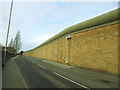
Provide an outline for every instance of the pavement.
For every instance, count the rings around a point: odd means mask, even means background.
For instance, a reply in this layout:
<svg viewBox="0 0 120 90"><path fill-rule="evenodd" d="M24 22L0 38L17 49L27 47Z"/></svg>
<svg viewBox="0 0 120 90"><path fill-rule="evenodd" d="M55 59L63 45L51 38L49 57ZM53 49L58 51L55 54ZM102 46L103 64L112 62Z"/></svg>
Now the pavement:
<svg viewBox="0 0 120 90"><path fill-rule="evenodd" d="M24 61L23 59L27 59L25 61L31 65L32 66L33 64L33 67L36 71L40 73L40 75L44 74L42 79L37 74L35 74L37 78L38 76L40 80L37 80L38 79L33 77L31 78L26 78L29 79L27 80L32 82L33 79L36 79L35 82L34 87L35 85L37 86L38 81L42 80L42 82L50 84L49 83L49 81L45 81L47 79L43 79L44 77L44 76L53 83L57 85L56 86L58 86L57 84L58 83L62 86L58 88L61 88L63 86L67 87L64 83L64 86L63 83L57 81L57 83L56 82L53 77L50 76L50 75L54 76L57 75L58 76L73 82L74 83L72 80L68 79L69 78L72 78L74 80L78 80L78 78L81 78L79 82L81 83L81 80L84 85L87 84L88 82L89 86L88 84L89 88L90 86L96 88L97 86L101 87L103 85L105 87L109 87L118 88L118 77L119 76L106 73L99 72L87 69L80 68L72 66L66 65L59 63L51 61L41 59L28 56L17 56L12 58L8 61L3 69L2 78L3 79L2 86L4 88L27 88L31 86L28 83L25 79L26 76L28 77L34 73L37 73L31 70L31 67L27 67L27 65ZM27 72L25 76L21 73L20 66L22 67L23 72L26 72ZM54 68L54 73L55 75L54 75L49 72ZM43 71L34 65L37 65L44 69ZM71 85L72 86L76 86L68 82L67 82L63 80L60 80L67 83ZM47 72L49 75L50 78L49 79L45 72ZM87 81L87 83L86 84L86 80L88 79L92 81ZM46 68L50 71L45 71ZM43 65L47 67L45 68L43 67L42 67ZM26 71L25 70L24 68L28 68L29 70L26 69ZM75 78L73 75L73 74L77 76ZM67 76L67 78L66 78L62 76ZM96 83L98 83L102 84L100 85ZM49 86L47 87L53 87L51 86L53 85ZM57 77L59 80L60 78ZM30 70L32 71L30 72L27 71L31 71ZM30 73L31 74L27 74L29 73ZM39 72L40 71L42 72ZM52 81L51 79L52 78ZM44 84L43 85L44 87ZM95 85L96 84L96 87Z"/></svg>
<svg viewBox="0 0 120 90"><path fill-rule="evenodd" d="M7 62L4 67L2 71L2 88L28 88L27 85L22 76L17 65L15 61L18 56L17 56L15 57L14 57L7 61Z"/></svg>

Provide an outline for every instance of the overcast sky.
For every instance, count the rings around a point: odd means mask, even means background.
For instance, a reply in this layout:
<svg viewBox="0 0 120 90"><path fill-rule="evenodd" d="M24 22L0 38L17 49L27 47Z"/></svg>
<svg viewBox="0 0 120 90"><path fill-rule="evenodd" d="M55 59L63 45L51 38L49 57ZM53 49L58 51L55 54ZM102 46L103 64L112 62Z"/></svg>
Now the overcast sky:
<svg viewBox="0 0 120 90"><path fill-rule="evenodd" d="M59 32L70 26L84 21L89 19L107 12L115 9L118 8L118 2L116 2L120 0L108 0L109 1L108 3L107 0L98 0L100 1L98 2L95 1L95 0L88 2L88 0L84 0L84 2L81 0L74 2L71 0L73 2L68 2L70 0L65 1L66 0L59 2L55 0L54 0L50 2L46 1L44 2L40 2L39 0L32 2L28 0L27 2L23 2L21 1L17 2L14 0L13 7L11 22L11 24L9 36L9 40L8 45L10 41L10 39L15 37L16 32L19 30L21 34L22 48L20 49L25 51L31 49L32 49L39 45L45 41ZM0 15L0 43L3 45L5 45L6 36L8 23L9 13L10 8L10 4L9 0L7 0L7 2L3 2L5 1L0 2L0 13L3 13L1 14Z"/></svg>

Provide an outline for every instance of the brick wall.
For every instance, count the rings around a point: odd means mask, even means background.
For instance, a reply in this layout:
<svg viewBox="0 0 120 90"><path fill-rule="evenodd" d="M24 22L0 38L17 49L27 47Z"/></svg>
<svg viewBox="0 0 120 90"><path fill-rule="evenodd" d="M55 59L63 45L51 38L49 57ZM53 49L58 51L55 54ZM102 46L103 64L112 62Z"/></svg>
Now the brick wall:
<svg viewBox="0 0 120 90"><path fill-rule="evenodd" d="M116 25L112 25L97 29L96 29L89 31L84 32L73 35L71 40L70 47L70 63L73 65L88 68L95 69L101 71L109 72L111 73L118 74L118 24L114 24Z"/></svg>
<svg viewBox="0 0 120 90"><path fill-rule="evenodd" d="M71 39L67 40L65 36L51 42L47 44L30 51L25 52L24 55L28 55L37 57L53 61L60 62L60 63L72 65L80 67L92 69L100 71L102 71L114 74L118 74L118 24L112 24L114 25L110 25L96 29L91 30L87 31L80 32L72 35Z"/></svg>

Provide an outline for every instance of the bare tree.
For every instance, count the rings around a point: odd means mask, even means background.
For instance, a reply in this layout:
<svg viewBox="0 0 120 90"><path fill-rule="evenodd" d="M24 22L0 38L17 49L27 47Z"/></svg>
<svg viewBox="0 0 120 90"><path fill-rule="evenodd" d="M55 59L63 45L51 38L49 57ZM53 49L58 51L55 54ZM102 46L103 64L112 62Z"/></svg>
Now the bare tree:
<svg viewBox="0 0 120 90"><path fill-rule="evenodd" d="M10 47L14 47L13 44L14 44L13 39L14 38L12 38L8 46Z"/></svg>
<svg viewBox="0 0 120 90"><path fill-rule="evenodd" d="M15 50L19 51L21 48L21 40L20 31L18 29L18 33L17 31L16 36L14 40L14 44L13 45Z"/></svg>

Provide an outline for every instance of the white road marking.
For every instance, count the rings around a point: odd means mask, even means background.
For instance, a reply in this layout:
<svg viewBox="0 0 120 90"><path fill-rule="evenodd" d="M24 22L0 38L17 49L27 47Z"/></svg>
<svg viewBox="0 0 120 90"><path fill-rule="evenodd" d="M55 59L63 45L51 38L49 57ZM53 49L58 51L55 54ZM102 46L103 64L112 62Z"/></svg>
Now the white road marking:
<svg viewBox="0 0 120 90"><path fill-rule="evenodd" d="M61 75L55 72L52 72L55 74L71 82L80 86L89 90L91 90L91 89L81 84L79 84L79 83L72 80Z"/></svg>
<svg viewBox="0 0 120 90"><path fill-rule="evenodd" d="M40 67L44 69L46 69L46 68L40 65L37 65Z"/></svg>

